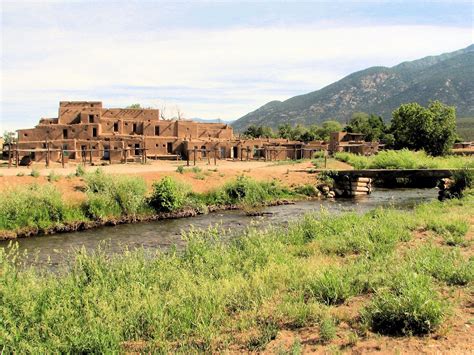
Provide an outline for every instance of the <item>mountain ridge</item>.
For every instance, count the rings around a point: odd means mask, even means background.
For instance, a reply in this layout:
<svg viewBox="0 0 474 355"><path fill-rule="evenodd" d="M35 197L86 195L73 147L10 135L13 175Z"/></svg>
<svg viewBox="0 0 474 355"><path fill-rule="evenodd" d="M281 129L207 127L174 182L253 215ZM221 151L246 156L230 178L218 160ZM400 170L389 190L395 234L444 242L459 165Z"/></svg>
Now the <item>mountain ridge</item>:
<svg viewBox="0 0 474 355"><path fill-rule="evenodd" d="M301 124L309 125L331 119L344 123L349 119L354 112L362 111L381 115L385 120L390 120L391 112L402 103L416 101L423 105L427 105L430 100L440 100L447 104L457 106L458 117L474 117L474 103L472 99L474 95L474 43L465 48L436 56L429 56L412 61L406 61L391 67L377 66L354 72L341 79L318 90L290 98L284 101L273 100L233 122L233 127L237 130L242 130L252 124L265 125L275 127L282 123Z"/></svg>

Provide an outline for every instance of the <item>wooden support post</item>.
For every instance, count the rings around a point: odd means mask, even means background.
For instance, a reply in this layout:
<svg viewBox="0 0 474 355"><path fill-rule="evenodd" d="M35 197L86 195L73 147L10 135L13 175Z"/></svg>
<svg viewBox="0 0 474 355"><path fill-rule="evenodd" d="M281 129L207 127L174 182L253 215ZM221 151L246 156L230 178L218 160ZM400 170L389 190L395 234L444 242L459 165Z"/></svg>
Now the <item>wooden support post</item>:
<svg viewBox="0 0 474 355"><path fill-rule="evenodd" d="M16 167L19 167L19 160L20 162L19 155L19 151L17 146L16 151Z"/></svg>
<svg viewBox="0 0 474 355"><path fill-rule="evenodd" d="M188 149L187 149L187 166L190 166L190 156L189 158L190 154L190 150Z"/></svg>
<svg viewBox="0 0 474 355"><path fill-rule="evenodd" d="M91 166L93 164L92 151L92 145L89 145L89 162Z"/></svg>
<svg viewBox="0 0 474 355"><path fill-rule="evenodd" d="M62 168L65 168L64 152L64 151L62 148L61 153L61 160Z"/></svg>
<svg viewBox="0 0 474 355"><path fill-rule="evenodd" d="M240 160L243 161L243 154L244 148L241 148L240 151Z"/></svg>
<svg viewBox="0 0 474 355"><path fill-rule="evenodd" d="M217 165L217 148L214 148L214 165Z"/></svg>
<svg viewBox="0 0 474 355"><path fill-rule="evenodd" d="M8 168L11 168L12 162L12 158L11 143L9 143L8 146Z"/></svg>
<svg viewBox="0 0 474 355"><path fill-rule="evenodd" d="M195 146L194 151L193 160L193 164L195 167L196 163L196 158L197 150Z"/></svg>
<svg viewBox="0 0 474 355"><path fill-rule="evenodd" d="M47 140L46 144L47 148L46 159L46 166L48 169L49 165L50 153L49 143Z"/></svg>
<svg viewBox="0 0 474 355"><path fill-rule="evenodd" d="M210 162L210 153L211 151L206 149L205 152L206 150L207 161L208 159L208 165L212 164Z"/></svg>
<svg viewBox="0 0 474 355"><path fill-rule="evenodd" d="M249 161L249 153L250 149L248 146L247 149L246 160Z"/></svg>

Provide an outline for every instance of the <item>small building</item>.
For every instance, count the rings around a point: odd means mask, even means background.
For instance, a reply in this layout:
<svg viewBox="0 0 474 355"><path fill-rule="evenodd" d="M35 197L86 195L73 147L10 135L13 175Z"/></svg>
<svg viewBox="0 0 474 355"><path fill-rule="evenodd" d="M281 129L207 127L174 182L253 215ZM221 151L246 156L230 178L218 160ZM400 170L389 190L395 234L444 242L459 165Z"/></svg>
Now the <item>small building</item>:
<svg viewBox="0 0 474 355"><path fill-rule="evenodd" d="M337 152L348 152L356 154L365 155L369 155L376 154L383 145L378 142L369 142L364 140L364 134L360 133L353 133L341 131L339 132L330 132L330 139L328 148L330 153L333 154Z"/></svg>

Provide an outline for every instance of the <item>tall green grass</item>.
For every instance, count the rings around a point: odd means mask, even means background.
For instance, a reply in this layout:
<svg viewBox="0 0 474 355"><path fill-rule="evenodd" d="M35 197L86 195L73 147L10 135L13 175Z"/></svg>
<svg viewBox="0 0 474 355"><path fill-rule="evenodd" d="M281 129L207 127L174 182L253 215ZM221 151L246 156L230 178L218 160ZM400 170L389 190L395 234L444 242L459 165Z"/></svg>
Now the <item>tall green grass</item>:
<svg viewBox="0 0 474 355"><path fill-rule="evenodd" d="M18 187L0 194L0 230L14 230L22 228L48 228L61 223L76 220L78 221L86 219L80 207L65 203L59 191L52 185L41 185L33 184L26 187Z"/></svg>
<svg viewBox="0 0 474 355"><path fill-rule="evenodd" d="M423 205L410 212L381 209L362 215L351 214L334 217L327 214L307 216L302 221L292 223L286 228L250 228L239 237L230 239L220 229L194 230L183 234L187 247L181 252L156 253L152 255L142 250L126 251L121 255L109 255L103 248L92 252L80 251L71 262L69 270L56 274L30 268L18 267L18 250L0 250L0 278L2 305L0 309L0 346L5 352L34 353L125 352L131 349L140 352L222 352L234 343L233 349L262 350L285 327L320 326L321 341L329 344L336 334L338 319L331 310L355 296L373 295L372 300L367 302L359 325L384 334L422 334L435 331L449 314L449 306L441 298L439 288L472 283L472 276L464 277L464 265L452 271L449 266L456 256L444 258L437 254L449 255L452 247L444 246L437 251L418 249L409 254L399 253L397 247L411 238L411 232L422 228L435 219L444 224L452 223L450 213L456 213L456 219L470 217L474 211L473 197L468 195L462 199Z"/></svg>
<svg viewBox="0 0 474 355"><path fill-rule="evenodd" d="M69 204L64 202L60 192L52 185L35 185L18 187L12 191L0 195L0 230L16 231L23 228L45 229L61 223L82 221L86 220L101 221L123 217L132 218L157 212L177 212L186 208L192 208L202 212L206 210L208 206L238 205L242 207L247 206L259 206L274 200L290 198L294 199L314 195L314 190L307 187L302 189L298 188L290 190L276 181L268 182L261 182L242 176L213 191L201 194L197 193L191 193L191 187L177 181L170 177L166 177L154 183L150 194L147 190L147 186L143 178L130 176L106 174L100 169L87 173L83 171L80 173L84 181L86 198L82 206Z"/></svg>
<svg viewBox="0 0 474 355"><path fill-rule="evenodd" d="M474 168L474 157L469 156L465 157L461 156L431 157L422 151L414 152L406 149L398 150L392 150L382 151L375 155L371 156L364 156L351 153L339 152L334 155L336 159L347 163L351 165L356 169L431 169L429 168L451 169Z"/></svg>

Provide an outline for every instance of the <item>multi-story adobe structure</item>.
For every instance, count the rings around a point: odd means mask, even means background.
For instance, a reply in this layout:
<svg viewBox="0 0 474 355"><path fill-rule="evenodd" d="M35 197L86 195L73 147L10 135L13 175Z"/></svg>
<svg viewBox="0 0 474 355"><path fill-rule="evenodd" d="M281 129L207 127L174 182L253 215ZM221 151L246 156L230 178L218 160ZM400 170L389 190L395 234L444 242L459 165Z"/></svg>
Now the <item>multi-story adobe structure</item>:
<svg viewBox="0 0 474 355"><path fill-rule="evenodd" d="M58 118L42 118L35 128L18 130L18 142L15 148L18 152L20 160L42 161L48 156L51 161L59 161L64 151L68 160L108 160L112 162L121 162L133 160L146 154L147 158L186 158L196 150L198 159L204 158L209 154L217 155L218 159L244 159L262 157L274 160L290 158L300 158L304 156L301 142L292 142L282 139L242 139L234 137L232 127L226 124L193 122L188 120L161 120L158 109L104 109L101 102L91 102L83 101L77 102L65 101L60 103Z"/></svg>
<svg viewBox="0 0 474 355"><path fill-rule="evenodd" d="M320 142L306 143L281 139L243 139L234 136L232 126L220 123L205 123L186 120L161 120L158 109L104 109L101 102L77 101L65 101L60 103L58 118L42 118L35 128L18 130L18 141L15 147L19 160L40 161L44 160L59 161L65 157L69 160L78 161L86 160L90 161L107 160L114 163L131 161L145 157L157 159L166 158L185 159L195 155L198 160L212 156L221 159L246 159L261 158L273 160L311 158L314 151L322 150L339 151L348 144L357 153L366 154L368 149L372 152L378 147L370 148L372 144L358 140L354 142L344 140L355 135L342 132L332 133L330 143Z"/></svg>

